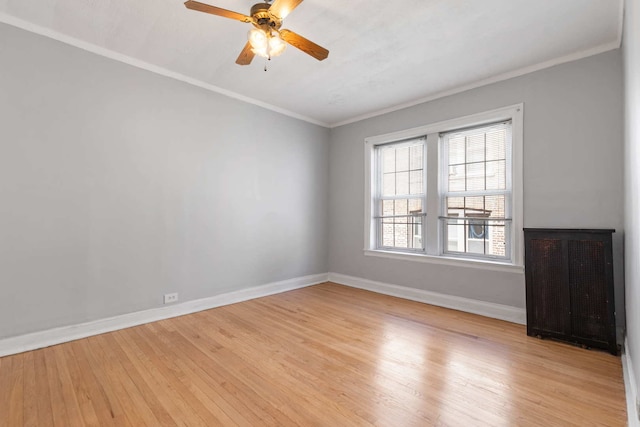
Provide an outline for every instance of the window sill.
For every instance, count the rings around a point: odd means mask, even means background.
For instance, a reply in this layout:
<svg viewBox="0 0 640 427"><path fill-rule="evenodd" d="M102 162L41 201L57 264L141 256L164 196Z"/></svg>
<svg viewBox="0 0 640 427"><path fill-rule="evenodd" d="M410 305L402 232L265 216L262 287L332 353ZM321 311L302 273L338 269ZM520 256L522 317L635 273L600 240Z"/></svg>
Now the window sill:
<svg viewBox="0 0 640 427"><path fill-rule="evenodd" d="M486 260L468 259L463 259L454 257L407 253L390 251L365 249L363 253L367 256L372 256L393 259L445 265L461 267L497 271L515 273L524 273L524 266L509 263Z"/></svg>

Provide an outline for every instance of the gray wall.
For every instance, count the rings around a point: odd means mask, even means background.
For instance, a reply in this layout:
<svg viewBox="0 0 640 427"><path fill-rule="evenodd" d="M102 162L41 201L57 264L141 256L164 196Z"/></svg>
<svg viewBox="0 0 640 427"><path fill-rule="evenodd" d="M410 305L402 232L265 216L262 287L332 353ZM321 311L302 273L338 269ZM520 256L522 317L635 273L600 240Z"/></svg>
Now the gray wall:
<svg viewBox="0 0 640 427"><path fill-rule="evenodd" d="M630 357L635 375L635 384L640 386L640 6L637 1L626 1L625 19L623 43L624 56L625 96L625 211L625 226L626 234L625 243L626 303L627 325L627 351ZM634 401L639 397L634 395Z"/></svg>
<svg viewBox="0 0 640 427"><path fill-rule="evenodd" d="M328 130L108 59L0 23L0 290L0 338L160 306L164 293L177 292L184 301L304 275L327 272Z"/></svg>
<svg viewBox="0 0 640 427"><path fill-rule="evenodd" d="M364 137L388 133L524 102L524 227L615 228L614 241L616 292L619 325L624 323L622 251L623 223L623 99L621 51L610 52L554 67L345 126L333 129L330 153L330 215L329 266L331 271L399 285L519 307L525 304L524 273L499 272L363 256L364 162Z"/></svg>

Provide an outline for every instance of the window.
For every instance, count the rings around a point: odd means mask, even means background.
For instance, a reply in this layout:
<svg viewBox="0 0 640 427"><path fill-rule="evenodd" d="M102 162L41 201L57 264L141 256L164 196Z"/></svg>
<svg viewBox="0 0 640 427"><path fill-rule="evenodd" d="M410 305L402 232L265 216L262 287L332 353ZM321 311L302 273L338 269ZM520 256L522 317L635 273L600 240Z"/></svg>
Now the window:
<svg viewBox="0 0 640 427"><path fill-rule="evenodd" d="M424 240L422 222L426 203L425 196L424 138L412 141L380 145L375 148L375 156L377 176L376 191L374 197L377 248L413 250L424 250Z"/></svg>
<svg viewBox="0 0 640 427"><path fill-rule="evenodd" d="M511 134L511 121L498 123L486 125L462 131L450 131L440 135L441 147L443 152L442 183L443 190L440 194L440 204L443 208L443 214L440 218L443 229L443 254L473 254L478 257L498 259L510 259L508 245L510 241L511 195L510 162Z"/></svg>
<svg viewBox="0 0 640 427"><path fill-rule="evenodd" d="M366 174L365 237L365 254L431 262L458 263L493 268L512 265L522 267L522 126L523 108L521 104L496 110L385 135L367 138L365 142Z"/></svg>

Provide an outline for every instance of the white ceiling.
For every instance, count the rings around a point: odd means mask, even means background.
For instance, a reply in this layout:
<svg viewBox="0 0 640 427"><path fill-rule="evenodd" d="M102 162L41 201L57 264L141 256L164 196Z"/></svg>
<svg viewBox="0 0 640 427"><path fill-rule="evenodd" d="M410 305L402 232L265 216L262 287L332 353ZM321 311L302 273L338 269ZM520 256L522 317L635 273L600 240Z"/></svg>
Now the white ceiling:
<svg viewBox="0 0 640 427"><path fill-rule="evenodd" d="M331 50L329 58L319 62L290 46L285 53L269 62L267 72L262 71L266 62L257 56L250 66L237 66L234 61L245 43L250 24L188 10L180 0L0 0L0 20L100 52L112 51L118 59L139 64L148 63L164 74L180 75L186 80L245 99L250 99L315 123L333 126L477 85L619 47L621 31L622 0L306 0L286 18L284 26ZM246 14L255 0L199 0Z"/></svg>

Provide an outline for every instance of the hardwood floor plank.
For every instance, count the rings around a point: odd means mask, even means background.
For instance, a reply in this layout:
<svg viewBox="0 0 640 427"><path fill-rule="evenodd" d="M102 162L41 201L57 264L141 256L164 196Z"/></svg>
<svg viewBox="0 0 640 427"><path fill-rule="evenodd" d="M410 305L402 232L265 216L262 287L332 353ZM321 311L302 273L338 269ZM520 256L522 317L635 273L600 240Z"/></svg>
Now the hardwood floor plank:
<svg viewBox="0 0 640 427"><path fill-rule="evenodd" d="M224 384L227 392L234 396L240 402L245 401L249 403L243 404L247 411L242 413L251 418L252 424L279 425L278 419L279 413L268 405L261 393L252 386L252 382L247 380L249 374L240 371L234 368L235 360L237 356L235 354L231 355L228 350L216 344L210 346L212 341L206 335L203 339L189 342L195 345L198 351L192 355L196 357L197 361L207 368L207 372L216 380ZM290 421L283 418L279 421L290 425ZM203 358L197 353L208 355L209 357Z"/></svg>
<svg viewBox="0 0 640 427"><path fill-rule="evenodd" d="M206 426L206 422L185 403L177 392L173 381L163 375L156 363L155 355L146 353L139 347L137 342L131 339L126 329L113 334L114 339L119 345L121 349L127 356L132 366L150 390L156 397L159 403L173 419L177 424L181 424L193 426Z"/></svg>
<svg viewBox="0 0 640 427"><path fill-rule="evenodd" d="M100 365L92 366L85 351L86 341L74 341L65 346L68 362L75 361L74 378L74 383L76 383L76 393L84 395L84 405L86 408L82 411L88 413L85 417L85 424L88 425L95 420L96 424L111 426L122 425L121 422L115 423L114 403L109 399L99 378L103 369Z"/></svg>
<svg viewBox="0 0 640 427"><path fill-rule="evenodd" d="M50 348L52 357L57 369L57 378L60 389L62 400L67 413L67 426L83 426L85 422L81 408L83 401L83 395L80 400L76 392L76 384L69 371L64 349L66 346L58 345Z"/></svg>
<svg viewBox="0 0 640 427"><path fill-rule="evenodd" d="M49 386L47 370L44 350L37 350L33 352L34 358L34 373L36 384L36 388L35 395L30 397L36 401L38 419L37 426L50 426L54 425L54 421L52 407L52 401Z"/></svg>
<svg viewBox="0 0 640 427"><path fill-rule="evenodd" d="M223 356L226 352L230 345L234 345L234 353L238 356L232 365L226 367L236 374L235 375L244 379L243 381L259 394L270 378L268 374L271 368L267 362L274 356L265 348L257 342L249 343L250 347L248 350L244 347L238 346L245 341L241 339L231 344L225 341L233 338L223 337L216 337L223 346L219 351ZM275 385L275 390L271 390L269 403L274 406L286 410L286 399L283 395L281 388L289 386L288 379L282 372L277 372L278 380ZM212 339L207 330L206 326L191 323L189 328ZM261 349L260 353L256 353L255 348L259 346ZM295 418L299 414L288 413L289 417L293 416ZM311 404L311 402L301 402L299 403ZM223 316L228 319L228 313ZM223 323L220 318L218 323ZM211 340L206 340L205 343L209 342ZM187 321L190 319L181 319ZM296 388L288 388L291 390Z"/></svg>
<svg viewBox="0 0 640 427"><path fill-rule="evenodd" d="M327 283L84 339L24 354L0 358L0 427L25 425L204 426L419 426L625 426L626 407L620 357L527 336L524 326Z"/></svg>
<svg viewBox="0 0 640 427"><path fill-rule="evenodd" d="M23 368L24 354L20 354L4 358L0 367L0 426L14 426L23 425L24 415L24 399L23 401L24 389Z"/></svg>
<svg viewBox="0 0 640 427"><path fill-rule="evenodd" d="M64 427L71 424L75 421L75 417L72 422L72 415L68 414L67 407L63 395L63 389L61 380L61 376L59 373L57 364L55 359L53 347L50 347L39 351L43 351L46 368L46 372L50 395L53 421L53 425L57 427Z"/></svg>
<svg viewBox="0 0 640 427"><path fill-rule="evenodd" d="M156 324L148 324L144 329L144 336L157 354L164 354L169 365L173 365L182 373L180 380L198 402L198 406L207 408L216 419L220 425L231 426L250 426L246 419L224 399L223 395L205 381L202 374L194 371L192 362L184 348L179 348L175 346L171 338L175 333Z"/></svg>
<svg viewBox="0 0 640 427"><path fill-rule="evenodd" d="M155 425L170 426L178 425L179 418L175 419L180 414L170 414L171 406L165 406L157 394L160 390L156 390L148 384L142 374L137 370L125 349L121 347L120 343L116 338L123 331L116 331L99 337L103 352L122 366L123 371L119 372L119 379L126 388L127 394L129 398L137 400L135 408L142 408L142 413L145 417L145 425L151 426Z"/></svg>
<svg viewBox="0 0 640 427"><path fill-rule="evenodd" d="M35 352L28 352L24 354L24 365L23 370L24 374L24 392L23 396L24 420L23 422L24 426L39 426L38 415L37 395L38 395L36 376Z"/></svg>
<svg viewBox="0 0 640 427"><path fill-rule="evenodd" d="M255 412L248 395L243 392L244 384L227 372L221 367L211 361L211 357L205 352L200 350L198 346L187 340L183 334L167 332L170 334L164 335L165 339L169 339L177 349L181 356L177 360L178 364L186 369L190 370L199 381L201 390L208 390L208 395L212 396L217 404L224 408L225 413L233 417L233 421L243 426L254 426L262 420ZM159 322L158 327L162 327L163 322ZM202 339L199 335L194 339Z"/></svg>
<svg viewBox="0 0 640 427"><path fill-rule="evenodd" d="M8 415L10 408L11 382L12 366L12 356L8 356L6 357L0 358L0 415L0 427L8 427Z"/></svg>
<svg viewBox="0 0 640 427"><path fill-rule="evenodd" d="M104 369L103 384L108 384L111 391L121 406L123 414L132 426L170 426L175 425L171 417L156 400L154 395L149 393L142 383L139 388L125 368L127 362L122 359L120 354L111 342L106 341L111 334L99 335L88 339L91 349L92 360ZM152 401L151 406L146 402Z"/></svg>
<svg viewBox="0 0 640 427"><path fill-rule="evenodd" d="M59 357L64 359L66 369L68 373L73 389L75 397L82 415L83 425L92 427L100 425L94 405L94 399L98 396L91 396L87 383L92 383L93 378L84 378L79 365L80 362L73 350L74 342L68 345L56 347L60 350ZM110 417L103 419L104 422L111 421Z"/></svg>
<svg viewBox="0 0 640 427"><path fill-rule="evenodd" d="M196 422L205 425L221 425L222 421L213 414L219 412L217 407L209 408L202 404L185 384L186 380L185 375L179 367L170 358L163 346L158 347L153 344L154 339L150 335L145 333L146 326L139 328L133 328L123 331L136 346L149 357L149 361L153 364L154 368L152 375L165 383L170 383L172 387L174 401L180 404L185 411L192 414L197 414L199 418Z"/></svg>
<svg viewBox="0 0 640 427"><path fill-rule="evenodd" d="M105 418L110 418L110 420L106 420L104 424L125 427L139 425L144 425L143 420L137 416L137 411L129 410L129 414L134 418L133 422L128 419L127 412L123 407L121 399L129 403L129 399L126 392L119 382L114 380L115 376L110 375L111 368L110 364L102 359L94 352L101 347L92 338L85 340L79 340L72 343L76 354L81 353L80 362L82 369L86 376L93 379L89 383L93 383L93 394L97 394L101 395L105 405L98 404L100 417L101 422Z"/></svg>
<svg viewBox="0 0 640 427"><path fill-rule="evenodd" d="M20 354L12 356L13 360L12 372L10 384L9 410L8 415L9 421L9 425L23 425L24 421L24 354Z"/></svg>

